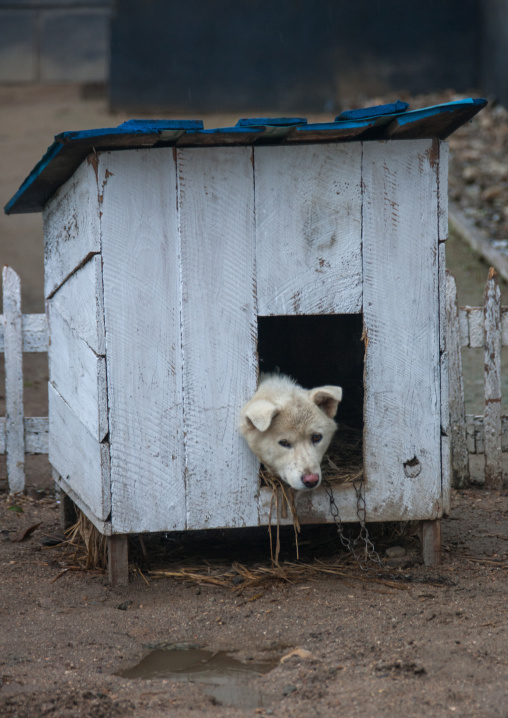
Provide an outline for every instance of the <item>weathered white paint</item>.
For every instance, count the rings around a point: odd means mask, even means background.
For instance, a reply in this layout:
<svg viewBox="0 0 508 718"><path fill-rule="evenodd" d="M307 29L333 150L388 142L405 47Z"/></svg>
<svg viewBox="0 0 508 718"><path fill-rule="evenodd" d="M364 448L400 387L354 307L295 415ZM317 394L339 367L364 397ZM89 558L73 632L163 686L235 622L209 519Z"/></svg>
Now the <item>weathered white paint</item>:
<svg viewBox="0 0 508 718"><path fill-rule="evenodd" d="M96 518L103 521L107 519L111 510L111 499L109 475L109 445L97 441L88 431L80 420L50 383L48 391L49 395L49 421L50 425L49 448L49 461L70 487Z"/></svg>
<svg viewBox="0 0 508 718"><path fill-rule="evenodd" d="M50 297L67 278L93 254L100 252L100 202L97 178L97 158L91 156L81 164L74 174L49 201L43 213L45 252L45 297Z"/></svg>
<svg viewBox="0 0 508 718"><path fill-rule="evenodd" d="M182 149L178 151L178 200L181 238L183 383L186 461L187 528L257 525L258 463L237 430L240 409L253 393L256 385L256 349L257 333L255 291L254 197L252 148L225 148Z"/></svg>
<svg viewBox="0 0 508 718"><path fill-rule="evenodd" d="M491 267L485 290L484 301L485 342L484 351L485 370L484 374L485 384L484 434L485 450L485 487L491 489L501 489L503 481L503 472L501 450L501 299L497 272Z"/></svg>
<svg viewBox="0 0 508 718"><path fill-rule="evenodd" d="M447 342L449 381L449 399L450 431L452 447L452 462L453 482L454 488L461 488L467 485L469 480L469 465L468 450L466 440L466 422L460 341L459 313L458 312L456 287L454 278L448 274L446 289L447 316L448 320L447 329Z"/></svg>
<svg viewBox="0 0 508 718"><path fill-rule="evenodd" d="M51 341L48 352L49 375L50 381L88 430L98 441L102 441L109 431L106 380L106 365L104 357L97 356L84 340L68 325L50 300L47 305L49 329Z"/></svg>
<svg viewBox="0 0 508 718"><path fill-rule="evenodd" d="M23 421L24 425L24 448L25 454L48 454L49 425L47 417L25 417ZM5 417L0 418L0 455L6 453L6 444Z"/></svg>
<svg viewBox="0 0 508 718"><path fill-rule="evenodd" d="M437 170L437 178L438 182L437 186L438 196L438 238L440 242L447 240L449 231L448 212L448 177L449 155L449 144L445 141L439 141L438 145L439 151L439 162Z"/></svg>
<svg viewBox="0 0 508 718"><path fill-rule="evenodd" d="M115 533L185 529L186 523L185 467L183 438L182 367L180 321L180 253L177 216L175 161L172 149L118 151L101 155L99 163L99 183L103 190L101 228L103 240L103 273L111 454L112 526Z"/></svg>
<svg viewBox="0 0 508 718"><path fill-rule="evenodd" d="M413 518L437 518L441 511L440 361L437 212L435 148L431 140L364 144L363 169L364 202L363 207L363 305L366 336L364 469L367 480L367 502L371 515L385 514L393 506L401 520Z"/></svg>
<svg viewBox="0 0 508 718"><path fill-rule="evenodd" d="M259 147L254 149L255 181L256 259L258 306L258 315L275 315L360 313L362 305L361 209L361 144L322 144L293 147Z"/></svg>
<svg viewBox="0 0 508 718"><path fill-rule="evenodd" d="M440 243L438 249L439 268L438 272L439 286L439 322L440 344L440 370L441 452L441 468L442 490L443 512L448 515L450 508L452 478L451 459L451 437L449 391L449 360L447 336L447 283L446 264L445 243Z"/></svg>
<svg viewBox="0 0 508 718"><path fill-rule="evenodd" d="M62 476L53 468L53 478L56 484L85 515L102 534L108 536L112 534L111 523L109 520L101 520L91 511L90 507Z"/></svg>
<svg viewBox="0 0 508 718"><path fill-rule="evenodd" d="M43 353L47 351L48 347L48 335L46 314L26 314L22 316L21 328L22 340L22 349L23 353ZM0 314L0 352L4 352L5 348L4 331L4 317Z"/></svg>
<svg viewBox="0 0 508 718"><path fill-rule="evenodd" d="M9 489L11 493L23 492L25 486L24 459L23 391L22 350L22 323L20 278L10 267L5 266L2 273L3 287L3 312L5 375L6 386L5 395L5 440L7 459L7 472L9 479Z"/></svg>
<svg viewBox="0 0 508 718"><path fill-rule="evenodd" d="M50 255L49 312L52 325L53 379L69 403L73 403L59 376L80 361L87 350L96 362L106 350L109 424L111 451L111 486L107 445L95 443L91 501L100 504L111 489L111 519L88 508L103 529L115 533L251 525L268 521L268 492L259 489L257 461L236 430L239 409L256 388L257 315L364 312L367 345L365 470L367 475L367 515L370 520L435 519L447 505L447 457L449 450L446 396L447 353L444 326L444 249L437 246L446 239L446 145L426 140L387 143L316 144L287 147L249 147L130 150L103 154L47 208ZM323 491L296 495L301 521L331 521L328 499ZM357 499L353 486L334 489L344 522L357 520ZM64 472L62 481L87 507L89 500L79 480L75 482L55 442L52 449ZM73 416L76 442L85 443L82 413L59 398L52 403ZM76 203L86 215L76 229ZM105 376L95 399L106 396ZM63 348L58 359L53 343ZM75 346L80 357L69 357ZM67 431L61 420L57 431Z"/></svg>
<svg viewBox="0 0 508 718"><path fill-rule="evenodd" d="M75 334L80 338L98 355L105 355L104 316L102 276L102 261L100 255L94 255L63 284L47 303L56 310Z"/></svg>
<svg viewBox="0 0 508 718"><path fill-rule="evenodd" d="M475 348L484 348L484 307L459 307L460 339L460 346L465 346ZM508 346L508 307L501 307L501 340L502 346Z"/></svg>
<svg viewBox="0 0 508 718"><path fill-rule="evenodd" d="M24 417L24 424L25 448L25 454L48 454L49 440L49 424L48 417Z"/></svg>

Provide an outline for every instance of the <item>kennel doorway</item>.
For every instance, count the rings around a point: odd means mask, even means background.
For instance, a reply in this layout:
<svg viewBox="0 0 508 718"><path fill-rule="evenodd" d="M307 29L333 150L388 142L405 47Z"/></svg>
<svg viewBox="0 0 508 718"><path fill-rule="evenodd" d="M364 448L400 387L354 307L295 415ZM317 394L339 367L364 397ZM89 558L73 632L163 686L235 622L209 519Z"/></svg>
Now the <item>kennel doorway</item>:
<svg viewBox="0 0 508 718"><path fill-rule="evenodd" d="M329 384L341 386L344 394L335 418L338 429L322 462L323 478L335 487L363 478L363 412L364 392L363 388L364 364L363 317L359 314L341 315L315 315L258 317L258 360L260 373L282 373L290 376L306 389Z"/></svg>

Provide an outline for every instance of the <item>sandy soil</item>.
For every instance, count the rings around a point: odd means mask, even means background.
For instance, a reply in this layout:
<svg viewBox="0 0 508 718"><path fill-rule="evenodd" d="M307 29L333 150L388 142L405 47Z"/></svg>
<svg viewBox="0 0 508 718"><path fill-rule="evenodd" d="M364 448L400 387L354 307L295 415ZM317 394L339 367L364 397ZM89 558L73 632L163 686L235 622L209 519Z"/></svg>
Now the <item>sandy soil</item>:
<svg viewBox="0 0 508 718"><path fill-rule="evenodd" d="M0 715L22 718L36 716L186 716L197 710L211 716L270 714L285 716L437 716L506 717L508 713L508 625L506 607L508 584L508 494L471 490L454 495L451 518L443 522L444 565L434 570L419 565L416 545L406 544L406 555L383 568L393 576L406 577L401 583L364 577L352 566L344 568L345 576L329 579L303 578L295 584L272 581L237 595L228 589L165 578L156 581L145 571L149 586L133 564L130 585L124 589L111 589L102 573L71 570L61 575L67 565L76 563L61 549L42 546L46 536L60 533L56 503L51 497L10 501L4 496L0 501L0 569L2 586L0 656ZM149 651L148 644L199 644L212 651L232 651L243 661L271 658L279 664L268 674L254 678L251 685L265 695L264 707L229 707L212 696L210 687L155 679L149 680L120 678L115 673L138 662ZM254 545L263 561L268 556L268 540L263 536ZM13 541L22 529L43 522L24 542ZM297 655L278 662L294 648L306 650L303 657ZM13 505L23 509L23 514L12 510ZM221 555L227 564L227 548ZM243 699L240 688L235 700Z"/></svg>
<svg viewBox="0 0 508 718"><path fill-rule="evenodd" d="M508 586L508 492L490 493L480 489L454 493L451 517L443 522L444 564L436 570L420 566L415 539L400 539L395 532L376 541L389 578L375 578L379 570L365 576L349 563L344 566L345 577L321 578L303 574L296 583L272 581L239 593L208 584L165 578L155 580L142 561L132 563L131 584L122 590L108 587L104 572L67 569L77 562L61 548L44 545L49 536L61 535L59 509L52 492L47 460L40 458L30 463L27 498L8 498L0 475L0 715L22 718L36 716L187 716L195 711L214 716L269 714L284 716L463 716L508 718L508 623L505 604ZM76 88L0 89L0 200L4 205L39 158L57 131L119 124L125 117L108 115L103 101L82 101ZM175 682L166 679L136 680L119 677L116 672L133 665L159 644L198 644L213 651L228 650L247 663L260 659L272 659L277 666L267 674L253 679L251 688L261 691L263 708L241 688L234 699L218 700L209 686ZM43 312L41 215L0 216L0 264L9 263L22 275L24 312ZM34 358L27 378L26 415L45 414L47 372L43 358ZM236 558L252 566L253 554L266 563L270 551L265 533L259 537L235 535ZM214 560L213 546L191 547L184 542L178 555L201 563ZM301 539L311 557L320 548L316 537L304 528ZM402 557L387 559L385 549L401 543L406 551ZM328 545L328 560L339 555L336 535ZM227 543L218 552L225 566L232 565ZM225 124L229 118L207 117L207 126ZM249 703L248 707L228 706L227 702ZM39 524L25 539L22 532ZM294 649L305 649L283 660Z"/></svg>

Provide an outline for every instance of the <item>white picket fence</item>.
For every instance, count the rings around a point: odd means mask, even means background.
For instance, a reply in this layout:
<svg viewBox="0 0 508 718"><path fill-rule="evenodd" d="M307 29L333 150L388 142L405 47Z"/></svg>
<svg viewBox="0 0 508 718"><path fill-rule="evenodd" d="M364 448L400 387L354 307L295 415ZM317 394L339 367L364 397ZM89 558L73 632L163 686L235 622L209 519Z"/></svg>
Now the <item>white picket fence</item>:
<svg viewBox="0 0 508 718"><path fill-rule="evenodd" d="M447 275L447 310L448 328L447 341L449 364L451 442L452 446L452 471L454 488L462 488L469 483L469 454L485 454L485 487L489 489L501 489L503 480L502 453L508 451L508 417L501 414L501 346L508 346L508 307L502 307L497 273L491 267L486 284L483 307L458 307L455 282L451 275ZM484 414L479 416L465 414L461 351L461 347L484 348L484 387L485 403Z"/></svg>
<svg viewBox="0 0 508 718"><path fill-rule="evenodd" d="M452 432L452 457L453 483L456 489L466 486L469 480L469 454L485 454L485 486L494 489L502 487L502 452L508 452L508 416L501 415L501 346L508 346L508 307L502 307L496 271L490 269L482 307L458 307L455 282L450 274L447 278L447 297L446 306L448 322L447 344L448 348L450 383L450 421ZM25 489L25 454L48 454L49 425L47 417L23 417L23 352L48 352L48 332L45 314L21 314L20 278L11 267L4 267L2 275L3 287L3 313L0 317L0 351L5 355L5 390L6 416L0 419L0 454L6 454L7 475L11 494L21 492ZM481 416L465 415L461 354L461 347L483 347L485 354L485 413Z"/></svg>
<svg viewBox="0 0 508 718"><path fill-rule="evenodd" d="M25 454L48 454L49 421L47 417L24 417L23 406L23 352L48 352L48 332L45 314L35 314L21 315L21 288L19 275L9 267L4 267L2 275L3 291L3 313L0 317L0 352L4 352L5 378L5 394L6 416L0 419L0 454L6 454L7 476L11 493L23 492L25 485Z"/></svg>

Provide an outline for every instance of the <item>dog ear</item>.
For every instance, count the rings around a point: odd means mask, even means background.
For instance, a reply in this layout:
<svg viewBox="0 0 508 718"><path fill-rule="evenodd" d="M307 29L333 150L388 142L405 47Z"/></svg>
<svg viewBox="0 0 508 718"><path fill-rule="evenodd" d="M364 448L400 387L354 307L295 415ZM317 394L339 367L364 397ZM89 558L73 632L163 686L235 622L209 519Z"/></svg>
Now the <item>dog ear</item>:
<svg viewBox="0 0 508 718"><path fill-rule="evenodd" d="M342 398L342 388L338 386L332 386L329 385L315 388L309 391L309 399L315 403L328 417L333 419L337 411L338 405Z"/></svg>
<svg viewBox="0 0 508 718"><path fill-rule="evenodd" d="M255 428L262 432L266 431L269 427L273 419L279 412L279 408L269 401L261 399L255 401L250 405L245 413L245 417L252 423Z"/></svg>

